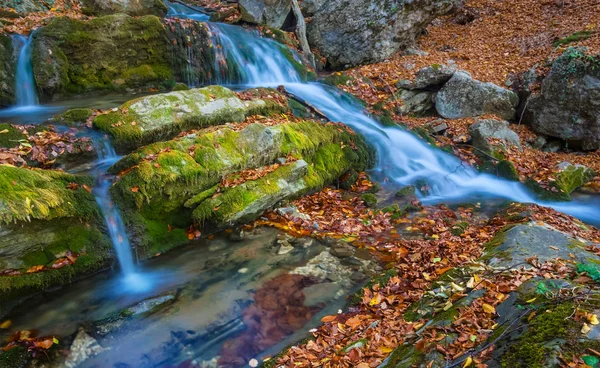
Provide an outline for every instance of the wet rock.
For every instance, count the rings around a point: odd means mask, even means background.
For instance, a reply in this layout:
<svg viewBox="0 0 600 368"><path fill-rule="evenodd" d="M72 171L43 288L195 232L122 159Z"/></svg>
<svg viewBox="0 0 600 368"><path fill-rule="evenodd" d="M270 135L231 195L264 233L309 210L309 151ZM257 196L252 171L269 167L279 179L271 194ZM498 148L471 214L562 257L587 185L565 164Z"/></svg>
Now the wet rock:
<svg viewBox="0 0 600 368"><path fill-rule="evenodd" d="M415 195L416 189L415 187L411 185L412 186L407 186L403 188L396 192L395 196L399 198L401 198L410 197Z"/></svg>
<svg viewBox="0 0 600 368"><path fill-rule="evenodd" d="M494 114L506 120L512 120L515 118L516 108L519 102L518 96L513 92L500 87L494 84L481 82L473 79L470 74L463 71L457 71L452 77L441 89L438 93L436 99L436 108L439 114L446 118L453 119L477 116L487 114Z"/></svg>
<svg viewBox="0 0 600 368"><path fill-rule="evenodd" d="M234 229L229 235L229 240L235 242L240 242L245 240L246 238L246 232L245 234L244 230L238 229Z"/></svg>
<svg viewBox="0 0 600 368"><path fill-rule="evenodd" d="M310 248L314 246L316 242L314 239L310 238L298 238L293 245L296 247L303 248Z"/></svg>
<svg viewBox="0 0 600 368"><path fill-rule="evenodd" d="M558 140L551 140L542 147L542 151L547 152L555 153L561 151L563 147L563 145L562 141Z"/></svg>
<svg viewBox="0 0 600 368"><path fill-rule="evenodd" d="M163 2L159 0L81 0L82 8L83 13L87 15L100 16L120 13L124 13L132 16L155 15L159 17L164 17L167 12L167 8Z"/></svg>
<svg viewBox="0 0 600 368"><path fill-rule="evenodd" d="M71 345L69 354L66 359L64 365L67 368L75 368L89 358L98 354L105 350L100 346L96 340L89 335L81 328L79 328L76 337Z"/></svg>
<svg viewBox="0 0 600 368"><path fill-rule="evenodd" d="M34 34L32 42L32 60L35 82L42 98L50 98L56 95L65 95L95 90L123 90L127 88L150 85L158 87L161 82L172 78L170 47L167 33L159 18L152 16L134 18L124 14L116 14L87 20L78 20L65 17L56 17L47 25L37 30Z"/></svg>
<svg viewBox="0 0 600 368"><path fill-rule="evenodd" d="M347 245L340 241L333 245L330 250L331 254L336 257L340 258L344 258L351 257L354 253L354 248L348 245Z"/></svg>
<svg viewBox="0 0 600 368"><path fill-rule="evenodd" d="M436 64L420 69L415 74L415 79L412 81L402 80L397 83L397 87L413 90L439 90L445 83L449 81L456 71L456 67Z"/></svg>
<svg viewBox="0 0 600 368"><path fill-rule="evenodd" d="M58 117L58 121L65 123L84 123L94 114L93 110L86 108L73 108L75 109L70 109L63 113Z"/></svg>
<svg viewBox="0 0 600 368"><path fill-rule="evenodd" d="M127 227L132 233L130 238L136 243L138 257L144 258L161 253L188 242L186 230L192 224L205 234L246 223L255 219L267 209L333 182L344 173L351 169L365 168L370 154L362 137L318 122L307 121L273 126L267 126L255 123L238 130L233 130L227 127L187 135L171 141L157 143L140 149L125 157L109 170L115 173L126 171L112 187L111 193L131 225ZM221 180L246 168L259 168L270 164L292 147L298 160L279 167L260 178L243 182L231 187L218 187ZM177 218L178 228L173 227L173 220ZM285 213L296 211L290 207ZM347 142L343 146L338 142Z"/></svg>
<svg viewBox="0 0 600 368"><path fill-rule="evenodd" d="M346 66L381 61L387 58L403 47L412 45L417 36L421 34L429 22L452 8L452 2L444 0L400 1L391 3L383 0L366 1L354 0L332 0L330 1L321 1L310 21L307 31L310 44L321 52L328 60L331 67L338 69Z"/></svg>
<svg viewBox="0 0 600 368"><path fill-rule="evenodd" d="M352 281L358 282L362 281L366 279L366 275L361 272L357 271L356 271L352 273L350 277Z"/></svg>
<svg viewBox="0 0 600 368"><path fill-rule="evenodd" d="M530 179L525 183L529 186L544 199L562 200L567 201L571 199L571 194L576 190L592 180L596 175L595 171L583 165L574 165L568 162L562 162L554 168L554 180L550 182L548 186L541 187L534 179Z"/></svg>
<svg viewBox="0 0 600 368"><path fill-rule="evenodd" d="M473 145L477 148L488 153L493 153L495 148L490 142L490 139L500 140L505 148L509 148L511 146L521 147L519 135L509 128L509 123L505 121L501 121L490 119L479 120L468 128L472 137Z"/></svg>
<svg viewBox="0 0 600 368"><path fill-rule="evenodd" d="M289 244L281 244L278 249L277 254L278 255L284 255L289 253L294 250L294 247L288 243Z"/></svg>
<svg viewBox="0 0 600 368"><path fill-rule="evenodd" d="M0 35L0 107L4 107L12 105L15 103L15 93L16 71L17 55L15 52L12 39L8 36Z"/></svg>
<svg viewBox="0 0 600 368"><path fill-rule="evenodd" d="M518 264L527 265L527 258L537 257L540 263L556 260L558 258L571 259L577 262L600 262L600 257L584 249L591 243L581 241L567 234L561 232L546 224L533 223L520 224L499 233L493 240L489 242L484 257L490 265L499 268L508 268Z"/></svg>
<svg viewBox="0 0 600 368"><path fill-rule="evenodd" d="M93 186L93 179L86 176L73 175L53 170L34 170L6 165L0 165L0 244L0 272L8 270L18 270L20 275L0 278L0 316L4 308L8 308L11 295L22 295L70 282L74 279L102 268L112 259L110 243L107 236L102 233L104 223L94 196L84 188ZM51 268L56 261L66 263L65 267L34 274L26 274L27 269L36 266L47 266ZM73 263L65 258L68 254L77 261Z"/></svg>
<svg viewBox="0 0 600 368"><path fill-rule="evenodd" d="M600 66L600 55L588 55L583 49L569 48L559 57L555 60L549 73L543 80L541 91L531 96L528 106L530 117L529 123L534 131L554 137L569 141L571 146L575 146L587 150L594 150L600 148Z"/></svg>
<svg viewBox="0 0 600 368"><path fill-rule="evenodd" d="M298 211L297 207L292 205L293 206L286 207L282 207L278 208L274 211L278 213L278 214L290 217L291 219L310 220L310 216L306 214L302 213Z"/></svg>
<svg viewBox="0 0 600 368"><path fill-rule="evenodd" d="M239 6L243 21L256 24L264 24L276 28L282 28L292 8L292 0L239 0Z"/></svg>
<svg viewBox="0 0 600 368"><path fill-rule="evenodd" d="M229 122L240 122L248 115L263 109L267 110L267 101L259 99L248 101L241 101L234 92L221 86L210 86L204 88L153 95L130 101L124 104L119 108L106 114L98 115L93 122L95 127L110 134L115 138L114 143L121 150L133 148L159 140L171 138L179 132L189 129Z"/></svg>
<svg viewBox="0 0 600 368"><path fill-rule="evenodd" d="M372 207L373 208L377 206L377 202L378 202L376 195L371 193L367 193L362 195L361 194L361 199L368 207Z"/></svg>

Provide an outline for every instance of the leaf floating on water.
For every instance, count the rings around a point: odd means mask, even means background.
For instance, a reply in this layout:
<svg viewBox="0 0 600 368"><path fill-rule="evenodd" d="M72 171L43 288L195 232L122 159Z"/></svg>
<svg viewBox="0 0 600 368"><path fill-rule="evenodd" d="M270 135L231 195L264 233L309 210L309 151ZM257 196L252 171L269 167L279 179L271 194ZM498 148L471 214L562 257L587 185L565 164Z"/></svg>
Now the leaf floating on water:
<svg viewBox="0 0 600 368"><path fill-rule="evenodd" d="M485 303L482 305L482 309L487 313L491 314L495 314L496 312L495 307L492 306L492 305Z"/></svg>

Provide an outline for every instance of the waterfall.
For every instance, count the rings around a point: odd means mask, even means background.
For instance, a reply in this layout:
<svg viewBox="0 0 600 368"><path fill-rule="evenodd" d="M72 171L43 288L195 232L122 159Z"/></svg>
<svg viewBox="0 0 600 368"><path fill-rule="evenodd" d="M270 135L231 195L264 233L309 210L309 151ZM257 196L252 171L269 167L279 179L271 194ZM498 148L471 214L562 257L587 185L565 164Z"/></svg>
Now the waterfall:
<svg viewBox="0 0 600 368"><path fill-rule="evenodd" d="M13 35L12 37L15 48L19 48L18 54L16 76L16 107L33 106L38 105L38 100L35 88L33 73L31 50L32 33L28 38L21 35Z"/></svg>
<svg viewBox="0 0 600 368"><path fill-rule="evenodd" d="M110 193L113 177L107 174L108 168L118 161L121 157L117 155L108 137L102 135L93 139L98 157L95 167L92 173L96 180L96 184L92 192L104 218L119 265L123 274L123 280L125 289L130 292L137 292L146 291L149 287L149 281L137 272L131 248L124 223L118 210L111 198Z"/></svg>

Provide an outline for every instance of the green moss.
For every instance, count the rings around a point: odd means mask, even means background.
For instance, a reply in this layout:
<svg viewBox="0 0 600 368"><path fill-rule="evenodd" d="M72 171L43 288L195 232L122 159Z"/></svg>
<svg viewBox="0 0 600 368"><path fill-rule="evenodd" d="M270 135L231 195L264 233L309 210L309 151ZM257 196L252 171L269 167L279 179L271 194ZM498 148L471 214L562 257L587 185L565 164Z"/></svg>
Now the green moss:
<svg viewBox="0 0 600 368"><path fill-rule="evenodd" d="M388 284L390 279L398 275L396 269L390 269L374 277L366 283L366 285L358 291L352 295L348 297L348 301L347 306L353 306L358 304L362 302L362 299L364 295L364 288L370 289L375 285L379 285L379 287L384 287Z"/></svg>
<svg viewBox="0 0 600 368"><path fill-rule="evenodd" d="M456 236L459 236L463 234L468 227L469 225L469 223L465 221L461 221L463 222L458 222L454 224L451 228L451 233Z"/></svg>
<svg viewBox="0 0 600 368"><path fill-rule="evenodd" d="M425 353L418 350L412 345L408 344L404 344L394 350L390 355L385 362L378 367L385 368L389 368L412 367L417 365L422 362L425 358Z"/></svg>
<svg viewBox="0 0 600 368"><path fill-rule="evenodd" d="M502 160L497 163L496 168L499 176L505 178L509 180L518 181L520 181L520 177L518 172L515 167L510 161L506 160Z"/></svg>
<svg viewBox="0 0 600 368"><path fill-rule="evenodd" d="M182 245L186 244L189 241L185 229L177 228L169 229L169 224L160 221L146 220L145 223L146 225L147 235L150 241L146 253L147 257L151 257L157 254L163 253Z"/></svg>
<svg viewBox="0 0 600 368"><path fill-rule="evenodd" d="M563 45L566 45L572 43L577 42L591 38L595 33L594 31L589 30L585 30L583 31L579 31L572 34L564 38L554 41L553 46L556 47Z"/></svg>
<svg viewBox="0 0 600 368"><path fill-rule="evenodd" d="M12 125L4 123L0 123L0 147L11 148L19 146L20 142L27 141L27 135L23 134L19 129L13 127Z"/></svg>
<svg viewBox="0 0 600 368"><path fill-rule="evenodd" d="M85 184L92 187L92 180L88 177L78 176L50 170L33 170L4 165L0 165L0 221L8 223L18 220L27 221L33 218L49 220L54 218L65 217L88 219L98 214L98 209L93 196L81 187L71 190L66 188L70 183Z"/></svg>
<svg viewBox="0 0 600 368"><path fill-rule="evenodd" d="M414 186L407 186L403 188L396 192L396 197L401 198L409 196L415 195L415 190L416 190Z"/></svg>
<svg viewBox="0 0 600 368"><path fill-rule="evenodd" d="M336 72L335 72L322 79L321 82L328 85L336 87L340 85L346 85L350 82L354 82L355 78L344 73Z"/></svg>
<svg viewBox="0 0 600 368"><path fill-rule="evenodd" d="M529 322L528 330L511 347L501 358L502 366L507 367L524 366L534 368L540 368L545 367L544 362L548 356L551 348L546 343L558 339L567 337L570 330L577 328L575 323L570 317L576 307L570 302L566 302L551 309L546 313L540 313Z"/></svg>
<svg viewBox="0 0 600 368"><path fill-rule="evenodd" d="M287 59L303 81L313 81L317 79L317 76L315 72L310 70L300 62L296 58L293 53L289 48L282 45L279 48L283 56Z"/></svg>
<svg viewBox="0 0 600 368"><path fill-rule="evenodd" d="M428 143L435 145L436 141L435 140L427 129L423 127L416 127L412 129L412 132L419 137L424 140Z"/></svg>
<svg viewBox="0 0 600 368"><path fill-rule="evenodd" d="M290 98L288 102L288 105L294 115L303 118L309 118L311 115L306 106L302 104L296 100L292 98Z"/></svg>
<svg viewBox="0 0 600 368"><path fill-rule="evenodd" d="M372 208L377 206L377 202L378 202L377 198L374 194L368 193L361 195L361 198L363 201L367 206Z"/></svg>
<svg viewBox="0 0 600 368"><path fill-rule="evenodd" d="M60 115L59 119L63 122L72 123L81 123L85 122L93 115L93 111L91 109L83 108L74 108L67 111Z"/></svg>
<svg viewBox="0 0 600 368"><path fill-rule="evenodd" d="M0 368L20 368L26 366L31 356L28 352L26 347L22 346L18 346L6 351L0 350Z"/></svg>
<svg viewBox="0 0 600 368"><path fill-rule="evenodd" d="M549 183L550 187L547 189L539 185L535 180L531 178L526 180L525 184L532 189L542 199L546 200L569 201L571 198L571 193L591 180L596 174L594 171L586 167L571 165L556 174L555 180Z"/></svg>
<svg viewBox="0 0 600 368"><path fill-rule="evenodd" d="M182 83L176 83L172 88L173 91L185 91L190 89L186 84Z"/></svg>

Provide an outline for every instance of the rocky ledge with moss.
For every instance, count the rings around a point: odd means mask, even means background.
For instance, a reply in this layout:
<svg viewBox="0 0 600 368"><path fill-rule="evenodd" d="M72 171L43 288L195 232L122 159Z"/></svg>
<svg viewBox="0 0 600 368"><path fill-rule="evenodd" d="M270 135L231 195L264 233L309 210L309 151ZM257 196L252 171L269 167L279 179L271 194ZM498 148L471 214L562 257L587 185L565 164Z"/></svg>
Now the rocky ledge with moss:
<svg viewBox="0 0 600 368"><path fill-rule="evenodd" d="M370 165L372 154L362 137L337 124L323 124L311 120L270 126L254 123L237 130L227 127L191 133L170 141L157 143L138 149L118 162L111 170L121 175L110 192L122 211L138 256L143 259L188 242L186 231L192 224L198 230L213 232L230 226L243 224L256 218L265 210L284 200L294 198L332 183L350 169L364 170ZM264 173L245 181L244 170L257 169Z"/></svg>
<svg viewBox="0 0 600 368"><path fill-rule="evenodd" d="M235 92L220 86L210 86L204 88L173 92L143 97L126 102L119 108L106 114L98 115L93 122L95 127L112 135L114 139L115 146L121 151L136 148L142 145L173 137L183 131L196 128L233 122L242 122L247 116L257 114L266 115L288 111L287 105L268 98L255 98L242 101ZM274 90L269 90L273 96L279 93Z"/></svg>
<svg viewBox="0 0 600 368"><path fill-rule="evenodd" d="M112 259L110 243L103 231L103 222L93 195L87 190L94 184L90 177L73 175L57 171L19 168L7 165L0 165L0 300L0 315L10 307L10 300L34 291L66 283L77 277L91 273L105 266ZM70 250L71 258L65 267L58 267L57 261L65 257Z"/></svg>

